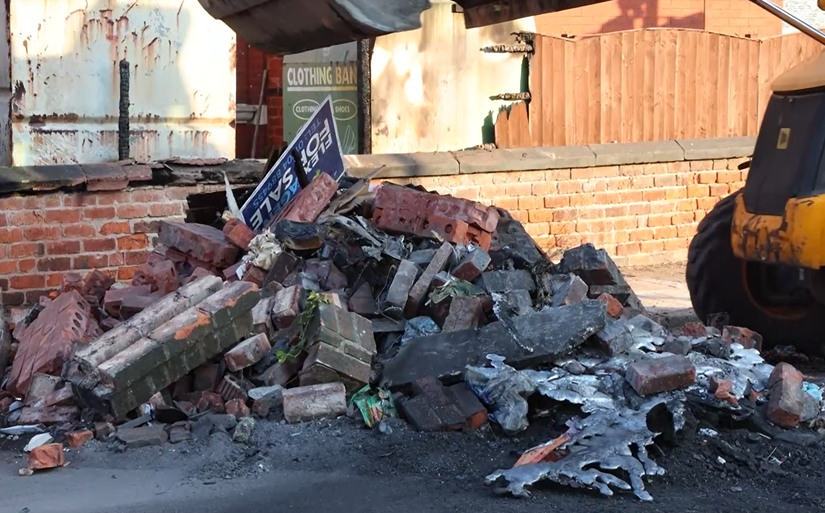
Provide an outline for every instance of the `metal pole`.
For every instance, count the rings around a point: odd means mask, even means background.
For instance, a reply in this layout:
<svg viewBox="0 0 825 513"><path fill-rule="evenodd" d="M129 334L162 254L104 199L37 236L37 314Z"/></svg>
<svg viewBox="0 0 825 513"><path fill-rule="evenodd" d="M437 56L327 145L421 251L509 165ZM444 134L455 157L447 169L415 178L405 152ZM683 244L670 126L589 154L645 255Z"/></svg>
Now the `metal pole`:
<svg viewBox="0 0 825 513"><path fill-rule="evenodd" d="M119 160L128 160L130 151L129 144L129 134L130 130L129 119L129 108L130 104L129 95L129 89L130 73L128 61L124 59L119 62L120 90L119 112L118 125L118 156Z"/></svg>
<svg viewBox="0 0 825 513"><path fill-rule="evenodd" d="M371 154L372 150L371 131L371 66L372 40L368 39L358 40L357 66L358 86L357 84L358 104L358 121L359 127L358 150L358 154Z"/></svg>
<svg viewBox="0 0 825 513"><path fill-rule="evenodd" d="M749 0L753 3L787 23L815 40L821 44L825 45L825 33L817 29L783 9L769 0Z"/></svg>

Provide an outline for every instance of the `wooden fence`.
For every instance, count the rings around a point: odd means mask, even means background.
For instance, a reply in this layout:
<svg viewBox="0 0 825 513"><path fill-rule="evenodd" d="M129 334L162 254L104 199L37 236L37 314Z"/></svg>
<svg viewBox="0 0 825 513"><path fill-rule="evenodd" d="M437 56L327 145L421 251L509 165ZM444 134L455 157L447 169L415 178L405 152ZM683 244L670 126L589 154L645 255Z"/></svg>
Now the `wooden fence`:
<svg viewBox="0 0 825 513"><path fill-rule="evenodd" d="M755 135L770 94L769 85L776 76L822 51L820 44L800 33L758 40L688 29L641 29L571 39L537 35L529 68L530 102L517 102L499 112L495 124L496 144L502 148L648 141L685 138L705 138Z"/></svg>

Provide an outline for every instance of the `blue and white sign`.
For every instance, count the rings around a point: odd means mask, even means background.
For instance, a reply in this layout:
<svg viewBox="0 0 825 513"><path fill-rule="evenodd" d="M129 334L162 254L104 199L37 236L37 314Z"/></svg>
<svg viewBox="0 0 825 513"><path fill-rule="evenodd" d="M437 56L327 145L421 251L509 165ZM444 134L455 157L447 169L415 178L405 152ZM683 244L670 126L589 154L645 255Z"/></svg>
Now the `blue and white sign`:
<svg viewBox="0 0 825 513"><path fill-rule="evenodd" d="M344 165L336 125L334 121L331 97L327 97L303 126L288 147L240 209L244 222L254 231L259 232L279 213L300 190L295 158L299 156L307 177L310 181L321 173L327 173L337 181L344 173Z"/></svg>

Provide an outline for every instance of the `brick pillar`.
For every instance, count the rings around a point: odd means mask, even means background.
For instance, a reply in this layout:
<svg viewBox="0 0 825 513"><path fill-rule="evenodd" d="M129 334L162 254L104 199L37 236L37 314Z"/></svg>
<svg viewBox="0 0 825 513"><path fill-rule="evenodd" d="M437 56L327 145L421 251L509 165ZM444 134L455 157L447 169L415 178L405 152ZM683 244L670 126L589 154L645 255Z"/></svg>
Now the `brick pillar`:
<svg viewBox="0 0 825 513"><path fill-rule="evenodd" d="M283 94L282 82L283 72L283 57L268 55L266 64L268 72L267 95L267 99L268 117L266 129L266 145L269 149L273 146L280 146L284 140Z"/></svg>

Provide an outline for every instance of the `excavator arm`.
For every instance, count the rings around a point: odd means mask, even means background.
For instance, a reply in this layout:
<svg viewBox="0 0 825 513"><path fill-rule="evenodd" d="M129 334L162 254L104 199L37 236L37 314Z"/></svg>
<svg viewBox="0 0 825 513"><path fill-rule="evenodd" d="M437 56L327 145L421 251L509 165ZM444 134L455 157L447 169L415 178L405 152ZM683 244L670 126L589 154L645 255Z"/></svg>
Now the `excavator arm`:
<svg viewBox="0 0 825 513"><path fill-rule="evenodd" d="M290 54L421 28L421 14L431 6L430 0L199 0L204 9L214 18L222 21L252 46L271 54L280 55ZM600 3L608 0L456 0L456 11L464 14L466 28L480 27L540 14Z"/></svg>

